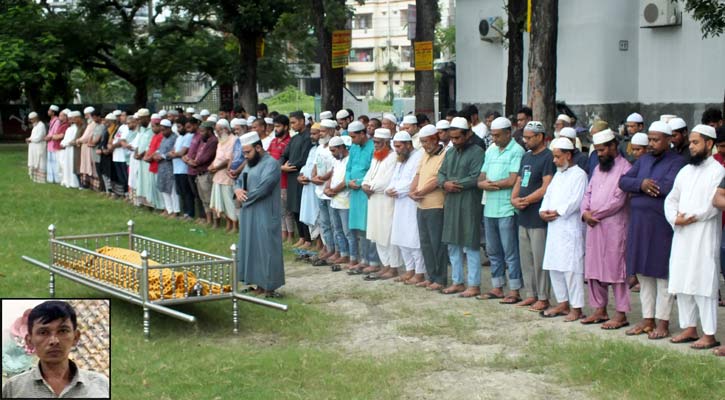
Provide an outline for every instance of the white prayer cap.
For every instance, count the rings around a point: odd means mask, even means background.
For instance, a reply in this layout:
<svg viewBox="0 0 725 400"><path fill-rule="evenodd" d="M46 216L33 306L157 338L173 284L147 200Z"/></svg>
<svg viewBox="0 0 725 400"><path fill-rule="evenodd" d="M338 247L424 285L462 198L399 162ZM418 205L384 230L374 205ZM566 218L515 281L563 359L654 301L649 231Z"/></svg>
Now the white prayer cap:
<svg viewBox="0 0 725 400"><path fill-rule="evenodd" d="M122 115L122 111L120 110L114 110L113 113L116 117L117 115L117 117Z"/></svg>
<svg viewBox="0 0 725 400"><path fill-rule="evenodd" d="M222 128L231 129L229 122L229 121L223 118L216 121L216 126L221 126Z"/></svg>
<svg viewBox="0 0 725 400"><path fill-rule="evenodd" d="M320 118L321 120L328 119L332 119L333 117L333 115L331 111L324 111L320 113Z"/></svg>
<svg viewBox="0 0 725 400"><path fill-rule="evenodd" d="M438 128L430 124L429 124L422 127L418 133L420 139L421 138L437 135ZM446 122L448 121L442 120ZM440 120L439 123L441 122ZM397 133L396 136L397 138Z"/></svg>
<svg viewBox="0 0 725 400"><path fill-rule="evenodd" d="M348 126L348 131L351 132L358 132L363 131L365 130L365 126L359 121L352 121Z"/></svg>
<svg viewBox="0 0 725 400"><path fill-rule="evenodd" d="M80 117L83 115L78 111L71 111L71 112L67 114L69 118Z"/></svg>
<svg viewBox="0 0 725 400"><path fill-rule="evenodd" d="M247 125L251 125L257 118L254 116L249 116L247 119Z"/></svg>
<svg viewBox="0 0 725 400"><path fill-rule="evenodd" d="M671 129L672 130L678 130L684 128L688 127L687 126L686 122L681 118L677 117L671 119L667 122Z"/></svg>
<svg viewBox="0 0 725 400"><path fill-rule="evenodd" d="M172 124L170 120L166 119L162 119L160 123L161 126L172 128Z"/></svg>
<svg viewBox="0 0 725 400"><path fill-rule="evenodd" d="M332 129L336 128L337 124L334 120L330 119L323 119L320 123L321 127L324 128L332 128Z"/></svg>
<svg viewBox="0 0 725 400"><path fill-rule="evenodd" d="M67 108L65 109L64 109L59 113L62 114L66 114L66 116L70 116L69 115L71 112L71 110Z"/></svg>
<svg viewBox="0 0 725 400"><path fill-rule="evenodd" d="M215 124L218 120L218 116L214 115L209 115L211 116L207 117L207 121L214 122Z"/></svg>
<svg viewBox="0 0 725 400"><path fill-rule="evenodd" d="M132 115L127 115L127 121L129 121L134 120L138 118L137 114L130 114Z"/></svg>
<svg viewBox="0 0 725 400"><path fill-rule="evenodd" d="M195 108L191 107L187 107L189 108L186 108L185 112L187 113L191 113L192 114L196 113L196 112Z"/></svg>
<svg viewBox="0 0 725 400"><path fill-rule="evenodd" d="M348 147L352 146L352 137L348 136L342 136L343 143L344 143L346 147Z"/></svg>
<svg viewBox="0 0 725 400"><path fill-rule="evenodd" d="M200 114L196 113L192 115L193 118L199 120L201 120L202 119Z"/></svg>
<svg viewBox="0 0 725 400"><path fill-rule="evenodd" d="M83 114L89 114L95 111L94 107L90 106L89 106L85 108L84 107Z"/></svg>
<svg viewBox="0 0 725 400"><path fill-rule="evenodd" d="M389 140L391 137L391 133L389 129L383 128L376 128L374 132L374 138Z"/></svg>
<svg viewBox="0 0 725 400"><path fill-rule="evenodd" d="M670 125L665 122L661 121L655 121L651 123L649 127L648 132L659 132L667 135L671 135L672 133Z"/></svg>
<svg viewBox="0 0 725 400"><path fill-rule="evenodd" d="M553 140L552 143L552 149L569 150L574 150L574 146L573 144L569 139L560 137L558 138Z"/></svg>
<svg viewBox="0 0 725 400"><path fill-rule="evenodd" d="M641 114L635 112L631 114L627 117L626 122L643 123L644 121L642 115L639 115Z"/></svg>
<svg viewBox="0 0 725 400"><path fill-rule="evenodd" d="M28 118L31 119L36 119L38 118L38 114L35 112L31 112L28 114Z"/></svg>
<svg viewBox="0 0 725 400"><path fill-rule="evenodd" d="M116 117L113 113L108 113L104 118L105 120L110 121L116 121L117 118Z"/></svg>
<svg viewBox="0 0 725 400"><path fill-rule="evenodd" d="M149 116L150 114L149 110L146 108L142 108L138 110L136 114L140 117Z"/></svg>
<svg viewBox="0 0 725 400"><path fill-rule="evenodd" d="M385 113L382 118L390 121L397 125L397 119L394 114L389 113Z"/></svg>
<svg viewBox="0 0 725 400"><path fill-rule="evenodd" d="M273 118L269 117L265 117L264 120L265 123L268 124L273 124L274 122ZM254 121L253 119L252 122Z"/></svg>
<svg viewBox="0 0 725 400"><path fill-rule="evenodd" d="M260 137L256 131L251 131L253 132L244 133L246 134L242 135L240 139L242 146L248 145L252 145L255 143L260 141Z"/></svg>
<svg viewBox="0 0 725 400"><path fill-rule="evenodd" d="M450 124L450 128L468 130L469 128L468 122L465 118L461 117L454 117L451 122Z"/></svg>
<svg viewBox="0 0 725 400"><path fill-rule="evenodd" d="M203 116L209 116L211 114L209 110L205 109L203 109L200 111L200 115Z"/></svg>
<svg viewBox="0 0 725 400"><path fill-rule="evenodd" d="M408 141L408 142L412 141L412 139L410 135L407 131L401 131L397 133L396 133L393 140L396 141L402 141L400 142ZM425 125L428 126L432 126L430 125Z"/></svg>
<svg viewBox="0 0 725 400"><path fill-rule="evenodd" d="M564 137L572 139L576 139L577 135L575 130L573 128L569 127L565 127L561 129L559 133L560 137Z"/></svg>
<svg viewBox="0 0 725 400"><path fill-rule="evenodd" d="M607 143L615 139L614 133L613 133L611 129L607 129L605 130L597 133L593 135L592 140L593 140L593 144L596 145Z"/></svg>
<svg viewBox="0 0 725 400"><path fill-rule="evenodd" d="M561 114L557 116L557 120L561 120L568 123L571 123L571 119L568 115L564 114Z"/></svg>
<svg viewBox="0 0 725 400"><path fill-rule="evenodd" d="M305 120L306 121L310 119L311 117L312 116L308 113L303 113Z"/></svg>
<svg viewBox="0 0 725 400"><path fill-rule="evenodd" d="M668 122L672 119L678 117L675 115L668 114L664 114L660 116L660 121L664 122Z"/></svg>
<svg viewBox="0 0 725 400"><path fill-rule="evenodd" d="M155 113L153 113L150 118L151 119L153 120L156 119L160 120L161 118L159 114Z"/></svg>
<svg viewBox="0 0 725 400"><path fill-rule="evenodd" d="M635 145L644 146L648 146L648 138L647 134L640 132L634 135L631 140L631 144Z"/></svg>
<svg viewBox="0 0 725 400"><path fill-rule="evenodd" d="M165 109L161 109L158 113L161 118L162 116L162 118L166 116L167 115L167 111Z"/></svg>
<svg viewBox="0 0 725 400"><path fill-rule="evenodd" d="M692 132L696 132L709 137L713 139L717 139L716 129L711 126L702 124L698 124L690 131Z"/></svg>
<svg viewBox="0 0 725 400"><path fill-rule="evenodd" d="M524 131L530 131L536 133L544 133L545 131L543 124L539 121L530 121L524 126Z"/></svg>
<svg viewBox="0 0 725 400"><path fill-rule="evenodd" d="M176 109L172 109L168 111L168 114L171 115L178 116L179 114L179 113Z"/></svg>
<svg viewBox="0 0 725 400"><path fill-rule="evenodd" d="M336 119L342 119L347 118L349 117L349 113L347 110L343 109L341 110L339 110L336 114Z"/></svg>
<svg viewBox="0 0 725 400"><path fill-rule="evenodd" d="M61 109L58 108L60 107L56 105L51 105L49 108L49 110L51 110L55 112L57 112Z"/></svg>
<svg viewBox="0 0 725 400"><path fill-rule="evenodd" d="M342 137L336 136L335 136L330 139L329 144L330 147L335 147L345 145L344 141L343 141Z"/></svg>
<svg viewBox="0 0 725 400"><path fill-rule="evenodd" d="M495 119L494 119L491 124L491 128L492 130L497 129L495 130L504 129L510 129L511 127L511 121L508 119L504 117L499 117Z"/></svg>
<svg viewBox="0 0 725 400"><path fill-rule="evenodd" d="M435 126L436 129L439 130L446 130L450 128L450 124L447 120L443 119L443 120L438 121Z"/></svg>
<svg viewBox="0 0 725 400"><path fill-rule="evenodd" d="M233 128L237 126L242 126L246 126L246 120L244 120L244 125L242 125L242 120L241 120L237 118L233 118L230 122L230 126Z"/></svg>
<svg viewBox="0 0 725 400"><path fill-rule="evenodd" d="M404 124L416 124L418 123L417 119L415 115L405 115L402 122Z"/></svg>

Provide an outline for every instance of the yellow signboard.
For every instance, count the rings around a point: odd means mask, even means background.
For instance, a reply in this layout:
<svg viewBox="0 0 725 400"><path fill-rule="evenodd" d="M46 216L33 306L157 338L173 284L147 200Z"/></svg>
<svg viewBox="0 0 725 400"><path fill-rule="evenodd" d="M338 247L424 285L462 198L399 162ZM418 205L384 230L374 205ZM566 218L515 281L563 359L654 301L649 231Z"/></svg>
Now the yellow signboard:
<svg viewBox="0 0 725 400"><path fill-rule="evenodd" d="M424 41L422 42L415 42L414 46L415 58L415 71L429 71L433 70L433 41Z"/></svg>
<svg viewBox="0 0 725 400"><path fill-rule="evenodd" d="M351 48L351 30L338 30L332 32L332 68L342 68L348 65L349 59L349 55Z"/></svg>
<svg viewBox="0 0 725 400"><path fill-rule="evenodd" d="M260 36L257 40L256 45L256 55L257 59L264 57L264 53L265 45L264 38Z"/></svg>

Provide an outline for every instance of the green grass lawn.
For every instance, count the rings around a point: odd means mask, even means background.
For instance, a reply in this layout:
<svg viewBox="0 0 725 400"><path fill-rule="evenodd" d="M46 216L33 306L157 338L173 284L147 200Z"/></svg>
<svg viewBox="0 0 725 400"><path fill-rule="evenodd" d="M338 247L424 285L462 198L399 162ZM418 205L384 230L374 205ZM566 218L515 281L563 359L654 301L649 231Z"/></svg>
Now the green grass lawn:
<svg viewBox="0 0 725 400"><path fill-rule="evenodd" d="M112 392L115 399L400 399L407 380L421 374L447 367L442 354L422 362L419 355L400 351L386 357L375 357L375 350L348 355L334 338L343 338L355 326L350 317L339 315L322 306L336 300L322 289L318 299L303 301L292 294L281 300L291 306L287 314L240 301L240 335L232 335L231 301L210 302L176 307L197 317L197 324L190 324L152 312L151 323L152 340L143 340L141 308L118 300L112 300ZM46 262L48 258L47 226L55 223L59 235L124 231L129 218L135 220L137 233L201 250L226 255L236 238L219 230L192 231L197 225L165 219L122 202L109 200L95 193L61 188L57 185L31 183L26 174L26 147L22 145L0 145L0 228L0 297L47 297L48 273L19 260L24 254ZM604 340L585 334L556 336L548 332L532 332L527 343L514 343L505 335L496 336L495 342L507 347L495 361L483 363L486 368L534 371L569 387L590 389L593 399L725 399L725 361L706 353L691 355L620 339ZM420 338L424 347L426 338L447 338L469 345L487 344L466 332L493 328L478 325L473 318L441 313L431 315L420 309L421 320L399 325L400 334ZM339 294L340 299L356 299L369 306L395 301L395 292L371 290L367 287ZM103 294L60 277L56 279L57 298L98 297ZM508 357L512 349L523 355ZM300 268L288 265L288 271Z"/></svg>
<svg viewBox="0 0 725 400"><path fill-rule="evenodd" d="M269 111L276 111L282 114L288 114L294 111L302 111L312 114L314 111L314 97L306 95L293 87L289 87L275 95L259 101L266 103L267 104Z"/></svg>

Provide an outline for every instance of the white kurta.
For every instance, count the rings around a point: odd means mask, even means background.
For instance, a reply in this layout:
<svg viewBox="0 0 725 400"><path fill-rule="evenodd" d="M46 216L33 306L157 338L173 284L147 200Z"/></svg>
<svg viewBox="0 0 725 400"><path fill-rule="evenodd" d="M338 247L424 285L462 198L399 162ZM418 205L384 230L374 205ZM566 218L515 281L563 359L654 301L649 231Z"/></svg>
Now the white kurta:
<svg viewBox="0 0 725 400"><path fill-rule="evenodd" d="M556 173L547 189L539 211L557 211L560 216L556 219L548 223L548 227L543 264L544 270L549 270L566 272L583 273L584 269L585 225L581 220L579 208L588 184L587 174L575 164L564 171Z"/></svg>
<svg viewBox="0 0 725 400"><path fill-rule="evenodd" d="M392 176L397 159L397 154L392 150L385 159L380 161L373 158L370 166L363 180L362 185L369 185L371 190L375 192L368 198L368 208L366 238L376 243L385 246L390 245L390 240L394 207L394 199L384 194Z"/></svg>
<svg viewBox="0 0 725 400"><path fill-rule="evenodd" d="M408 196L411 184L417 173L424 150L414 150L409 157L404 163L397 162L390 182L386 190L393 189L398 193L395 202L392 230L391 243L395 245L410 248L420 249L420 238L418 233L417 218L417 203Z"/></svg>
<svg viewBox="0 0 725 400"><path fill-rule="evenodd" d="M316 225L319 214L319 206L314 184L310 183L303 186L300 211L300 221L311 227ZM315 144L310 150L304 167L299 172L308 178L312 178L312 172L317 153L320 146Z"/></svg>
<svg viewBox="0 0 725 400"><path fill-rule="evenodd" d="M32 177L32 170L46 171L46 162L47 156L46 154L47 144L44 140L46 133L46 128L43 122L36 122L31 130L30 141L28 148L28 162L29 172Z"/></svg>
<svg viewBox="0 0 725 400"><path fill-rule="evenodd" d="M76 138L78 133L78 126L74 124L71 124L66 131L63 140L61 141L62 155L59 160L61 164L61 186L72 188L79 188L79 182L77 177L74 173L74 153L76 150L75 146L71 144Z"/></svg>
<svg viewBox="0 0 725 400"><path fill-rule="evenodd" d="M137 189L138 176L139 172L140 161L135 158L133 152L132 152L129 159L129 169L128 184L130 188L134 190ZM134 150L138 148L140 138L141 134L136 134L136 135L130 144Z"/></svg>
<svg viewBox="0 0 725 400"><path fill-rule="evenodd" d="M669 267L669 292L675 294L698 295L708 297L717 297L718 285L718 273L720 266L721 222L721 212L711 204L716 191L725 174L725 169L710 156L699 166L687 165L680 170L675 179L672 189L665 200L664 210L666 219L673 227L674 232ZM697 222L684 226L675 226L674 223L678 213L696 217Z"/></svg>
<svg viewBox="0 0 725 400"><path fill-rule="evenodd" d="M335 158L333 157L328 145L319 145L316 154L315 161L315 165L317 169L317 175L322 176L328 174L332 169L334 165ZM317 185L315 188L315 193L318 198L324 200L330 200L330 198L324 194L325 182L321 185Z"/></svg>

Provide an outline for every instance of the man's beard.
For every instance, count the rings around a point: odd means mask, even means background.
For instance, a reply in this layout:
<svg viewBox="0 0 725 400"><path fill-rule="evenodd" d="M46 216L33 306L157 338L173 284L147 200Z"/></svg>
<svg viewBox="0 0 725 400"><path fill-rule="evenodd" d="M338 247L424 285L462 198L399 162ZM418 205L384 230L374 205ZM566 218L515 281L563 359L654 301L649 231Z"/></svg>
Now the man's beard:
<svg viewBox="0 0 725 400"><path fill-rule="evenodd" d="M383 161L388 155L390 151L389 147L383 147L383 149L374 151L374 158L379 161Z"/></svg>
<svg viewBox="0 0 725 400"><path fill-rule="evenodd" d="M275 136L279 138L280 137L284 136L285 132L283 131L279 132L281 131L274 130Z"/></svg>
<svg viewBox="0 0 725 400"><path fill-rule="evenodd" d="M704 162L708 157L707 151L703 151L693 155L691 153L691 157L688 161L689 164L694 166L698 166Z"/></svg>
<svg viewBox="0 0 725 400"><path fill-rule="evenodd" d="M562 166L563 167L557 167L557 172L561 173L562 172L563 172L569 168L569 163L567 163Z"/></svg>
<svg viewBox="0 0 725 400"><path fill-rule="evenodd" d="M331 138L328 136L324 137L320 137L318 141L319 143L320 144L324 146L328 144Z"/></svg>
<svg viewBox="0 0 725 400"><path fill-rule="evenodd" d="M613 168L614 164L614 158L610 156L605 156L603 157L598 157L599 161L599 167L602 172L607 172L611 170Z"/></svg>
<svg viewBox="0 0 725 400"><path fill-rule="evenodd" d="M254 153L255 153L253 157L252 158L247 160L247 162L250 167L254 167L259 162L261 157L259 153L255 150Z"/></svg>
<svg viewBox="0 0 725 400"><path fill-rule="evenodd" d="M404 151L397 154L397 160L402 163L406 161L409 158L410 154L408 151Z"/></svg>

